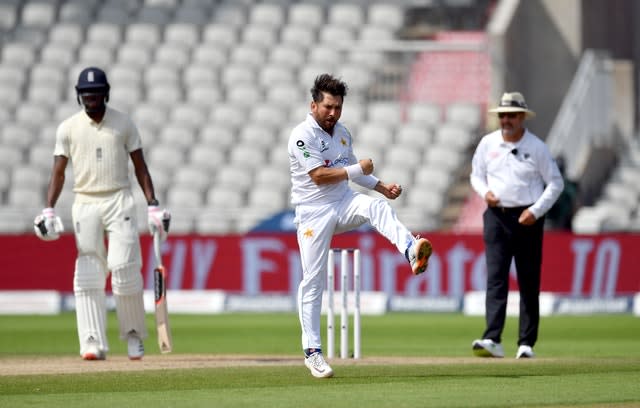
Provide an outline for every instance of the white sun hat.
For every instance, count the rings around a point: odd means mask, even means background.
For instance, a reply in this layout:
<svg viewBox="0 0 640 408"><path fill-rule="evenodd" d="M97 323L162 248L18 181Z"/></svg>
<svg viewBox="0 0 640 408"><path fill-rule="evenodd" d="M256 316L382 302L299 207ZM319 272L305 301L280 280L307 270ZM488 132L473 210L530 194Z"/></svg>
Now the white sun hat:
<svg viewBox="0 0 640 408"><path fill-rule="evenodd" d="M536 116L535 112L530 110L527 105L523 96L520 92L507 92L502 95L499 106L495 108L489 110L489 112L494 113L522 112L525 112L525 118L532 118Z"/></svg>

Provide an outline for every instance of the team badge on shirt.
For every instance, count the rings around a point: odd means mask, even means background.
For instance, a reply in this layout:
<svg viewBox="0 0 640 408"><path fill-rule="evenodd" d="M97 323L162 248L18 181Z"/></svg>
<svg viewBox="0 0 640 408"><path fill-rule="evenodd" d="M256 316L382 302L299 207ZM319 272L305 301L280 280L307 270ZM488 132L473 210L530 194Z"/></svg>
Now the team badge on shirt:
<svg viewBox="0 0 640 408"><path fill-rule="evenodd" d="M310 154L306 149L305 143L301 140L298 140L296 143L297 148L303 152L303 157L308 158L310 157Z"/></svg>

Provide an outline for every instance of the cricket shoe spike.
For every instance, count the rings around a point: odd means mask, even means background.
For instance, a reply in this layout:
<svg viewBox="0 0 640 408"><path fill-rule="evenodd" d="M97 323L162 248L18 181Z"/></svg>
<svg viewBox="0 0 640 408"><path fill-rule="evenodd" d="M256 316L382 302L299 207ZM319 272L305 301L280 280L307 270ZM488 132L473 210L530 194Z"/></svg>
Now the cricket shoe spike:
<svg viewBox="0 0 640 408"><path fill-rule="evenodd" d="M127 337L128 347L128 356L130 360L141 360L144 355L144 345L142 340L136 332L133 330L128 333Z"/></svg>
<svg viewBox="0 0 640 408"><path fill-rule="evenodd" d="M504 357L504 351L502 345L499 343L497 343L490 339L478 339L473 341L472 346L473 352L475 356L482 357L491 357L500 358Z"/></svg>
<svg viewBox="0 0 640 408"><path fill-rule="evenodd" d="M321 352L315 352L305 358L305 364L309 369L314 377L319 378L328 378L333 376L333 370L324 359Z"/></svg>
<svg viewBox="0 0 640 408"><path fill-rule="evenodd" d="M432 244L426 239L416 235L416 240L410 244L405 253L405 255L410 263L414 275L418 275L426 271L429 259L432 253Z"/></svg>

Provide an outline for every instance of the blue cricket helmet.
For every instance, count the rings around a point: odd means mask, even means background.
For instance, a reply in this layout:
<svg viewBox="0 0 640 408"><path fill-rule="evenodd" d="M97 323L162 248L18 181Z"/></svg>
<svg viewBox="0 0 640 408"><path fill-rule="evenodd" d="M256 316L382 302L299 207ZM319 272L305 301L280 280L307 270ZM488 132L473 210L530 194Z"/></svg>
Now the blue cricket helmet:
<svg viewBox="0 0 640 408"><path fill-rule="evenodd" d="M95 67L89 67L82 70L79 75L77 83L75 87L76 91L80 93L87 91L97 91L104 90L104 92L108 94L110 87L106 74L102 69Z"/></svg>
<svg viewBox="0 0 640 408"><path fill-rule="evenodd" d="M95 67L87 67L80 72L77 83L75 87L77 94L77 99L79 104L84 106L87 112L104 109L104 103L108 102L109 98L110 85L108 81L105 73L102 69ZM104 94L104 99L96 109L90 109L83 103L81 93L97 93Z"/></svg>

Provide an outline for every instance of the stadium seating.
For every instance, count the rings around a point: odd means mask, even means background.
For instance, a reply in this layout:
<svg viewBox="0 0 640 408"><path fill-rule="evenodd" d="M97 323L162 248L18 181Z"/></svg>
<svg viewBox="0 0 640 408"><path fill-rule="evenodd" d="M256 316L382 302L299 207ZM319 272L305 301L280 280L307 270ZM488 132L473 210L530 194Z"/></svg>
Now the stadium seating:
<svg viewBox="0 0 640 408"><path fill-rule="evenodd" d="M572 230L577 233L588 234L596 234L602 232L618 232L629 231L636 232L640 231L640 189L637 181L640 174L640 147L637 140L630 144L622 156L620 162L616 167L602 189L602 193L593 205L583 206L578 209L572 220Z"/></svg>
<svg viewBox="0 0 640 408"><path fill-rule="evenodd" d="M41 1L16 0L0 6L0 112L2 144L0 148L0 210L4 213L25 212L20 216L30 218L42 208L57 124L79 110L73 86L81 69L89 65L104 67L112 84L111 104L128 112L139 128L156 190L175 215L174 231L204 233L246 232L257 222L290 206L288 197L290 185L286 144L290 130L309 112L309 89L317 74L330 71L348 82L349 90L342 119L354 135L357 156L374 158L377 172L385 181L403 184L406 194L392 205L405 217L410 228L438 228L437 211L443 206L444 192L453 182L451 175L461 164L477 130L482 126L481 105L475 101L446 106L453 101L438 99L441 89L418 74L436 69L439 79L446 75L441 58L414 66L398 59L398 54L370 49L372 44L393 42L405 23L404 13L411 1L385 2L314 0L215 1L205 0L73 0ZM11 233L29 230L29 223L3 223L0 228ZM73 192L67 184L60 205L70 206ZM411 88L413 92L373 92L381 87ZM435 100L423 96L437 88ZM612 199L629 200L612 192ZM446 119L448 132L439 128ZM145 199L138 195L142 208Z"/></svg>

